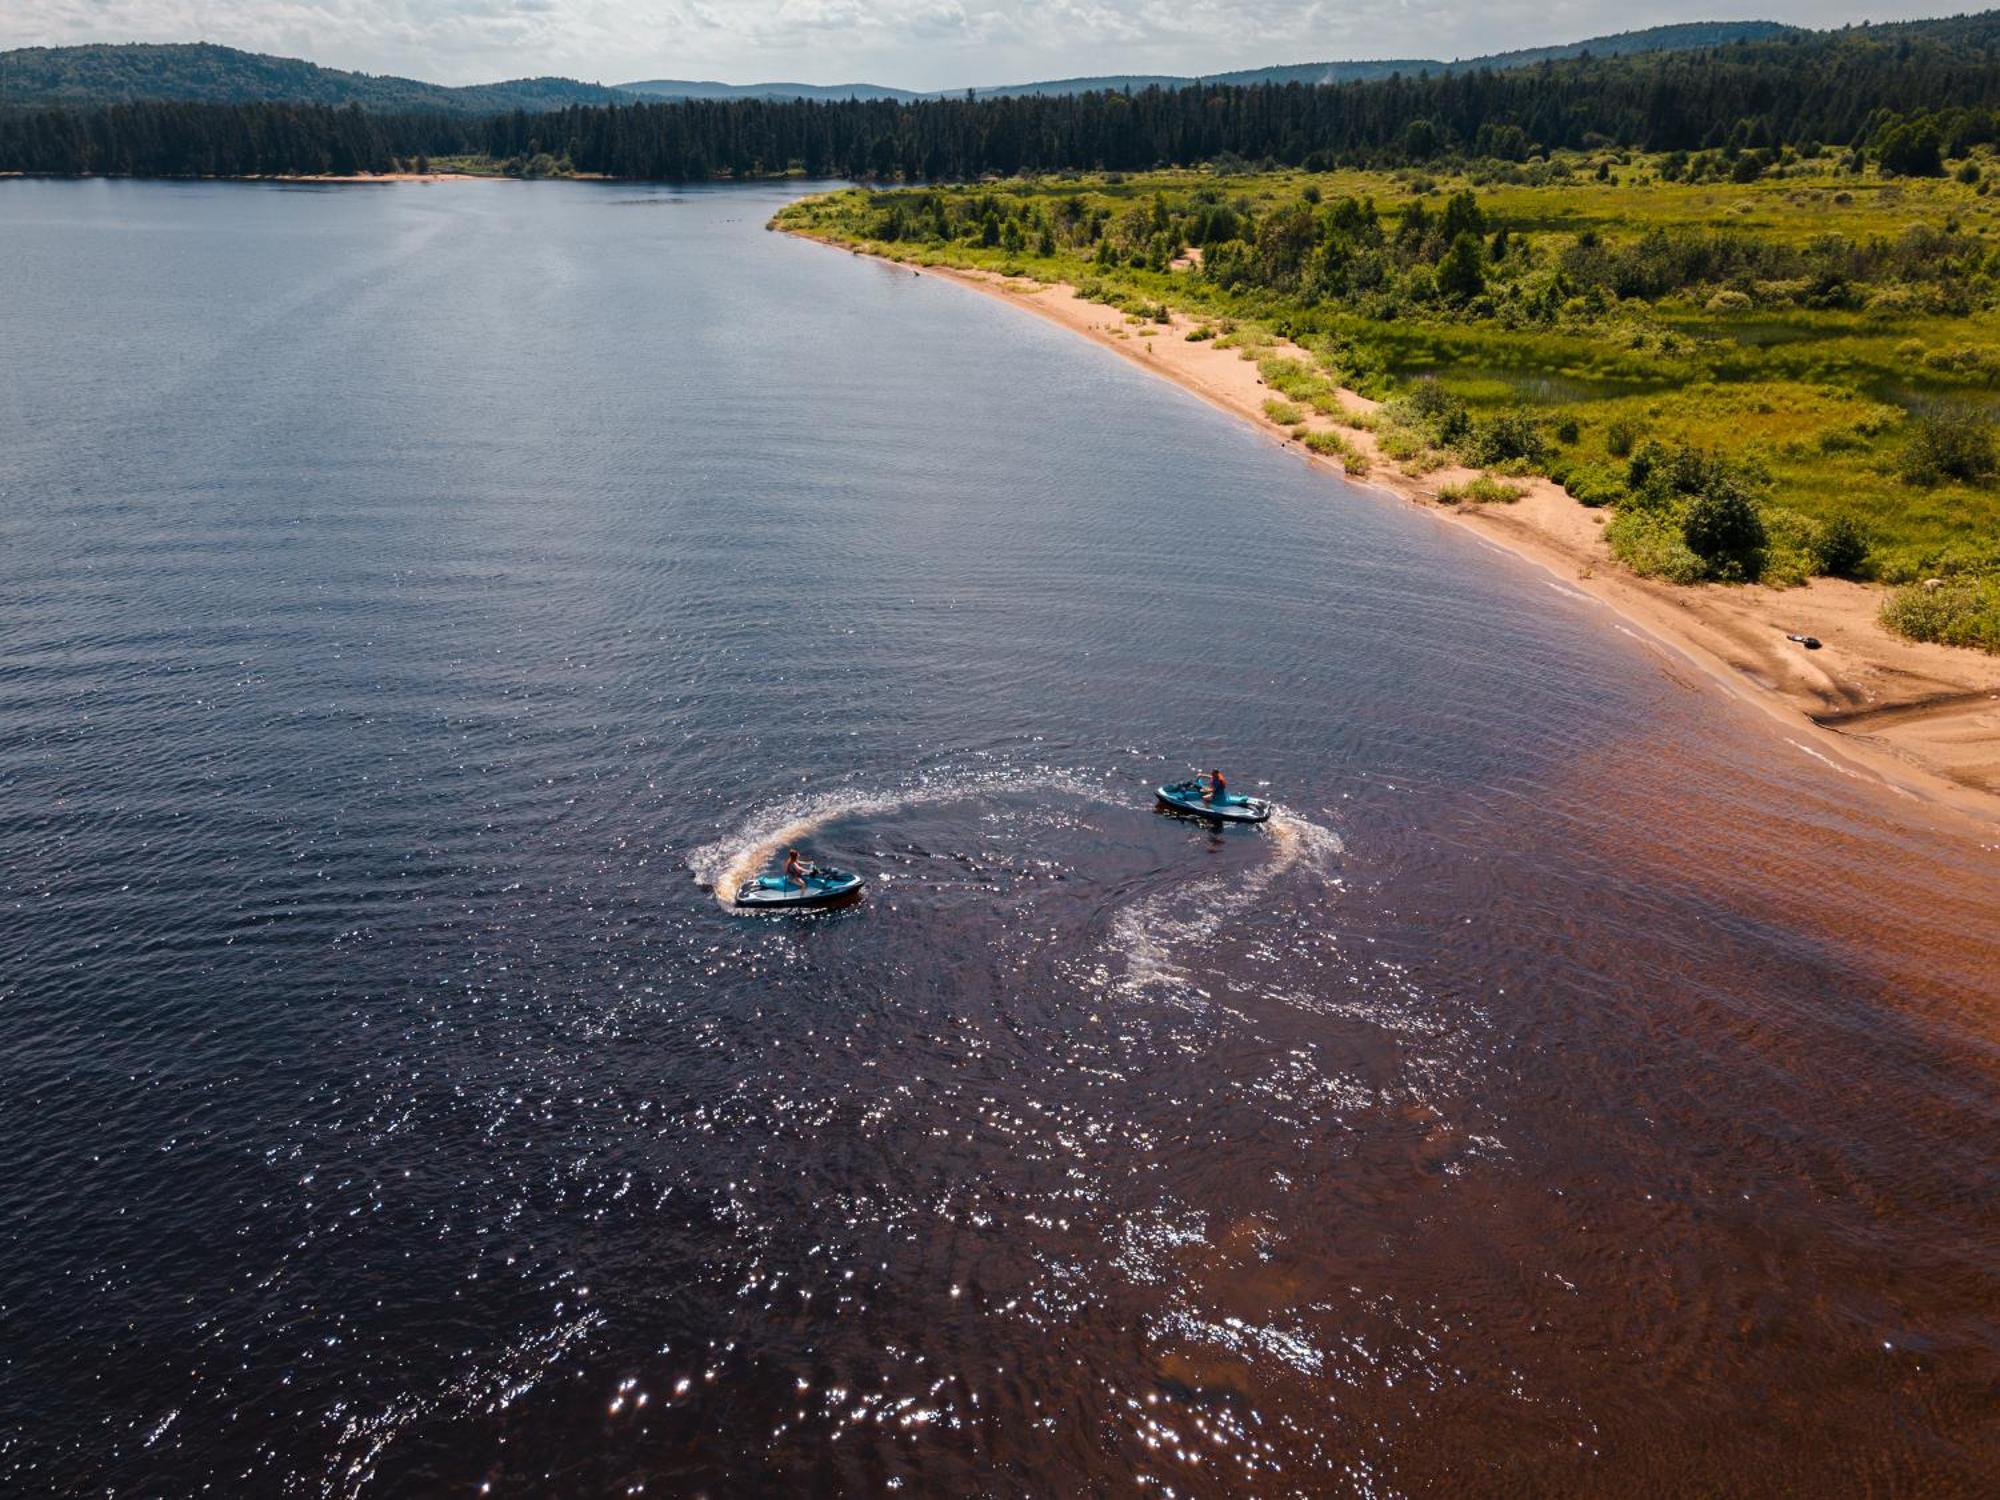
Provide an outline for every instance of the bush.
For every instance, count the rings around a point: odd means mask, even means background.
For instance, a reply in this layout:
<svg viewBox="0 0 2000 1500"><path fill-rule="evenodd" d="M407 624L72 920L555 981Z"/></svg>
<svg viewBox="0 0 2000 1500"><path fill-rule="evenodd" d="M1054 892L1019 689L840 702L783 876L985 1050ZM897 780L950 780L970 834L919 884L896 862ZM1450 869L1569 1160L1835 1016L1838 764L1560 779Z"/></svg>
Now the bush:
<svg viewBox="0 0 2000 1500"><path fill-rule="evenodd" d="M1822 525L1812 547L1815 570L1822 575L1852 579L1866 576L1871 540L1861 523L1850 513L1839 513Z"/></svg>
<svg viewBox="0 0 2000 1500"><path fill-rule="evenodd" d="M1718 479L1705 486L1689 503L1681 526L1686 547L1703 561L1708 576L1725 581L1753 581L1762 572L1767 539L1766 528L1752 498L1732 480Z"/></svg>
<svg viewBox="0 0 2000 1500"><path fill-rule="evenodd" d="M1296 425L1302 421L1304 414L1300 407L1288 401L1276 398L1268 398L1263 404L1263 410L1268 419L1279 425L1288 427Z"/></svg>
<svg viewBox="0 0 2000 1500"><path fill-rule="evenodd" d="M1633 423L1621 418L1611 421L1606 430L1606 450L1612 457L1625 458L1631 455L1639 435Z"/></svg>
<svg viewBox="0 0 2000 1500"><path fill-rule="evenodd" d="M1416 459L1426 451L1426 446L1419 436L1403 428L1392 426L1381 432L1379 444L1381 451L1393 461L1406 462Z"/></svg>
<svg viewBox="0 0 2000 1500"><path fill-rule="evenodd" d="M1819 571L1816 565L1816 549L1822 534L1822 526L1812 518L1782 507L1774 507L1761 512L1766 538L1758 581L1770 586L1785 588L1804 585Z"/></svg>
<svg viewBox="0 0 2000 1500"><path fill-rule="evenodd" d="M1943 171L1937 130L1927 121L1895 125L1883 136L1879 148L1879 164L1884 175L1921 176L1942 176Z"/></svg>
<svg viewBox="0 0 2000 1500"><path fill-rule="evenodd" d="M1486 473L1472 480L1461 484L1451 484L1441 487L1437 496L1440 503L1448 504L1467 503L1510 503L1519 499L1525 492L1524 488L1506 483Z"/></svg>
<svg viewBox="0 0 2000 1500"><path fill-rule="evenodd" d="M1470 460L1480 465L1491 466L1514 462L1535 466L1545 464L1548 455L1546 443L1534 418L1524 407L1495 415L1476 427L1468 444Z"/></svg>
<svg viewBox="0 0 2000 1500"><path fill-rule="evenodd" d="M1914 639L2000 652L2000 575L1970 576L1948 578L1934 588L1917 583L1895 591L1883 606L1879 616L1887 628Z"/></svg>
<svg viewBox="0 0 2000 1500"><path fill-rule="evenodd" d="M1627 492L1623 476L1614 465L1600 463L1578 465L1568 472L1563 481L1565 489L1577 502L1590 507L1599 507L1617 502L1625 497Z"/></svg>
<svg viewBox="0 0 2000 1500"><path fill-rule="evenodd" d="M1654 509L1679 497L1697 496L1720 484L1732 483L1742 476L1724 460L1683 442L1672 448L1650 439L1633 454L1627 466L1626 481L1637 499Z"/></svg>
<svg viewBox="0 0 2000 1500"><path fill-rule="evenodd" d="M1427 377L1418 381L1407 395L1391 404L1390 419L1419 433L1429 442L1439 446L1453 446L1468 436L1472 425L1465 403L1445 390L1433 379Z"/></svg>
<svg viewBox="0 0 2000 1500"><path fill-rule="evenodd" d="M1659 577L1675 583L1688 584L1701 581L1706 575L1705 562L1688 548L1677 515L1622 507L1605 528L1605 536L1615 557L1643 576Z"/></svg>
<svg viewBox="0 0 2000 1500"><path fill-rule="evenodd" d="M1300 360L1272 356L1259 360L1259 370L1267 385L1284 396L1320 407L1321 400L1334 401L1334 390L1325 377Z"/></svg>
<svg viewBox="0 0 2000 1500"><path fill-rule="evenodd" d="M1978 484L1992 477L2000 463L1996 453L1992 418L1981 412L1965 410L1939 410L1921 416L1903 455L1899 473L1907 483L1929 486L1951 479Z"/></svg>
<svg viewBox="0 0 2000 1500"><path fill-rule="evenodd" d="M1572 416L1565 415L1558 421L1554 431L1556 441L1566 446L1573 445L1579 440L1580 432L1577 420Z"/></svg>
<svg viewBox="0 0 2000 1500"><path fill-rule="evenodd" d="M1299 438L1309 450L1322 456L1339 458L1348 475L1364 476L1369 470L1368 460L1341 433L1330 430L1307 430Z"/></svg>

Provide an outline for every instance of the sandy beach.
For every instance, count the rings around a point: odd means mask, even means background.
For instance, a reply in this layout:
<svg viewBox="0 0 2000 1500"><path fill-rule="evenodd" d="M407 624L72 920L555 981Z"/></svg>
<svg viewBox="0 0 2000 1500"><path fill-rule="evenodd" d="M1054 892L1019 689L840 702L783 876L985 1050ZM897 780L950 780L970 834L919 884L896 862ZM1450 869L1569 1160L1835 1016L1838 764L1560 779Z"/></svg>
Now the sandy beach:
<svg viewBox="0 0 2000 1500"><path fill-rule="evenodd" d="M1881 588L1823 577L1799 588L1668 584L1635 576L1614 560L1601 534L1609 512L1583 506L1546 478L1511 481L1527 491L1512 503L1448 504L1437 501L1440 489L1478 477L1476 471L1451 466L1414 478L1379 453L1374 435L1308 411L1303 425L1334 430L1371 460L1367 477L1345 481L1392 493L1547 569L1560 585L1596 600L1674 661L1692 664L1717 686L1772 716L1796 747L1858 770L1911 798L2000 828L2000 656L1901 639L1876 619L1885 592ZM1308 463L1346 477L1340 460L1314 453L1264 416L1264 402L1273 395L1248 352L1186 337L1198 322L1176 312L1168 323L1148 322L1079 296L1071 285L868 257L1001 299L1091 339L1245 420ZM1345 389L1339 397L1351 410L1370 411L1378 404ZM1263 351L1310 361L1306 351L1282 343ZM1795 634L1819 639L1814 651L1786 638Z"/></svg>
<svg viewBox="0 0 2000 1500"><path fill-rule="evenodd" d="M453 181L510 181L501 174L434 171L430 172L395 172L341 175L329 174L283 174L257 180L329 184L435 183Z"/></svg>

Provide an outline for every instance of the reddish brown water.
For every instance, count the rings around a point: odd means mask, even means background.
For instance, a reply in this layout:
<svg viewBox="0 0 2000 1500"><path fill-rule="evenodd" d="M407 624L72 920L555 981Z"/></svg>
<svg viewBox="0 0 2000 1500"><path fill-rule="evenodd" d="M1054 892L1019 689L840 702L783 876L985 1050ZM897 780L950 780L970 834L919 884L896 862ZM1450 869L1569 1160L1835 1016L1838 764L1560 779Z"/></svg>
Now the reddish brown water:
<svg viewBox="0 0 2000 1500"><path fill-rule="evenodd" d="M0 1203L0 1487L12 1493L1317 1495L1980 1494L2000 1463L2000 854L1833 767L1619 633L1600 610L1404 507L1340 490L1184 395L987 300L759 232L774 194L491 185L362 192L0 184L0 258L21 271L0 309L0 598ZM707 889L795 840L872 880L861 907L813 920L737 919ZM1215 759L1285 809L1268 829L1210 832L1153 812L1150 787Z"/></svg>

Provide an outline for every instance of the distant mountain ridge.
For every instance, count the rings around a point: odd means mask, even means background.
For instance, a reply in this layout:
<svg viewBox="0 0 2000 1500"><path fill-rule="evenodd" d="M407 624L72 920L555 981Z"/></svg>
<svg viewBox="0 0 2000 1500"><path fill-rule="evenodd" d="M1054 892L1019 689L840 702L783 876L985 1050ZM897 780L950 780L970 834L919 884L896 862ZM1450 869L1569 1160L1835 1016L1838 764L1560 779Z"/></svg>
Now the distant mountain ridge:
<svg viewBox="0 0 2000 1500"><path fill-rule="evenodd" d="M661 79L629 82L615 86L620 92L656 100L700 99L705 100L749 99L800 100L889 100L903 103L944 95L922 93L888 86L863 83L836 85L816 85L788 82L771 82L741 85L710 81Z"/></svg>
<svg viewBox="0 0 2000 1500"><path fill-rule="evenodd" d="M1398 75L1513 69L1588 53L1600 57L1659 51L1688 50L1770 38L1802 30L1782 22L1754 21L1680 23L1600 36L1560 45L1517 50L1452 61L1416 58L1325 62L1272 66L1208 75L1100 75L970 89L976 97L1071 94L1095 91L1185 87L1201 84L1247 85L1269 83L1331 84L1378 79ZM621 91L655 98L892 99L900 101L961 96L966 90L943 90L923 93L870 84L823 86L776 82L740 85L674 80L643 80L615 85Z"/></svg>
<svg viewBox="0 0 2000 1500"><path fill-rule="evenodd" d="M960 96L968 90L915 91L867 83L829 85L777 82L737 85L711 81L658 79L608 86L549 76L466 86L448 86L392 76L359 73L207 43L167 44L133 43L0 51L0 106L87 106L136 101L353 103L374 110L436 109L464 113L492 113L671 99L882 100L901 102ZM1676 24L1452 61L1421 59L1334 61L1266 67L1209 75L1102 75L972 89L975 96L1069 95L1092 91L1185 87L1197 84L1342 83L1416 74L1518 69L1554 59L1696 49L1770 38L1801 30L1783 23L1754 21Z"/></svg>

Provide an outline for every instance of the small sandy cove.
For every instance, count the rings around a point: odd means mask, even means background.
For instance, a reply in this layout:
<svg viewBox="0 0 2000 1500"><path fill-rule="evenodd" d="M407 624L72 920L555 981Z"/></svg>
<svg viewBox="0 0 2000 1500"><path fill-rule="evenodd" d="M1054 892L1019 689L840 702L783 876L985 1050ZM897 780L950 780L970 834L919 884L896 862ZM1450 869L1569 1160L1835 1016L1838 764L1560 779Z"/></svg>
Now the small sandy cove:
<svg viewBox="0 0 2000 1500"><path fill-rule="evenodd" d="M1893 788L1991 827L2000 826L2000 656L1902 639L1877 622L1882 589L1829 578L1793 589L1722 585L1676 586L1636 577L1613 560L1601 534L1607 512L1584 507L1546 479L1517 480L1528 492L1515 503L1445 505L1435 501L1440 487L1476 477L1476 471L1448 467L1414 479L1378 453L1374 434L1341 427L1342 436L1372 460L1366 486L1390 491L1543 566L1564 584L1604 604L1665 649L1699 666L1718 684L1781 721L1797 744L1874 774ZM1263 403L1273 395L1244 351L1186 338L1197 322L1178 313L1166 324L1137 321L1118 309L1080 298L1073 287L967 270L881 261L906 272L943 278L1026 309L1092 339L1251 423L1306 462L1344 476L1339 459L1315 455L1264 416ZM1370 411L1378 404L1344 389L1339 398L1352 410ZM1811 651L1787 639L1790 634L1816 636L1823 648ZM1282 344L1265 351L1310 361L1305 351ZM1306 426L1331 429L1333 420L1308 411Z"/></svg>
<svg viewBox="0 0 2000 1500"><path fill-rule="evenodd" d="M499 174L483 174L448 171L416 172L397 171L380 173L339 175L333 174L277 174L256 180L324 184L354 184L433 183L459 181L499 181L510 180Z"/></svg>

